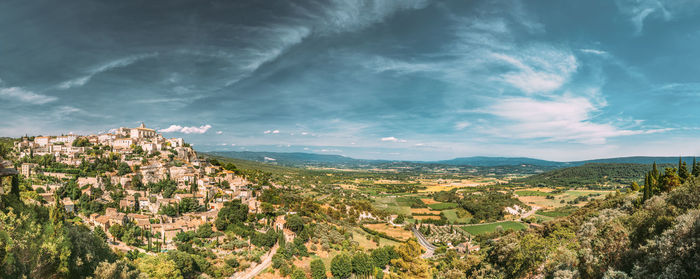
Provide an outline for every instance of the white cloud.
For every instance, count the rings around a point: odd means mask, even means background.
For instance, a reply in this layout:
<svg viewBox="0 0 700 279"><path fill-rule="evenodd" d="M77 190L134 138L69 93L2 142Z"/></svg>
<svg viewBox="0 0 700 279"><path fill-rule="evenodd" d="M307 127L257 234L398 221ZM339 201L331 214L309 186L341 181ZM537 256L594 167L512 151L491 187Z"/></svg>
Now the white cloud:
<svg viewBox="0 0 700 279"><path fill-rule="evenodd" d="M279 130L275 130L271 132L273 133L271 134L277 134L281 132Z"/></svg>
<svg viewBox="0 0 700 279"><path fill-rule="evenodd" d="M0 98L13 101L18 101L23 103L36 104L43 104L55 101L58 99L57 97L44 95L32 92L19 87L11 87L7 88L0 88Z"/></svg>
<svg viewBox="0 0 700 279"><path fill-rule="evenodd" d="M471 124L471 123L467 121L463 121L455 124L455 129L458 130L462 130L472 125Z"/></svg>
<svg viewBox="0 0 700 279"><path fill-rule="evenodd" d="M156 56L158 54L152 53L154 54L146 54L130 56L125 58L118 59L101 65L89 70L86 75L69 80L65 81L58 85L58 89L66 89L83 86L89 82L95 75L114 69L128 66L134 63L144 59Z"/></svg>
<svg viewBox="0 0 700 279"><path fill-rule="evenodd" d="M159 130L159 132L168 133L178 132L188 134L203 134L207 132L212 126L210 125L203 125L198 127L194 126L189 127L185 126L184 127L179 125L172 125L168 127L169 128Z"/></svg>
<svg viewBox="0 0 700 279"><path fill-rule="evenodd" d="M501 75L502 80L528 94L537 93L544 93L556 90L560 88L569 81L572 75L578 69L578 63L576 57L569 52L548 46L538 45L527 48L526 50L511 54L496 53L492 54L493 58L501 61L513 69Z"/></svg>
<svg viewBox="0 0 700 279"><path fill-rule="evenodd" d="M220 135L224 133L222 131L218 131L217 130L216 134Z"/></svg>
<svg viewBox="0 0 700 279"><path fill-rule="evenodd" d="M695 0L616 0L615 2L619 11L629 19L634 26L636 34L640 34L643 30L646 19L650 17L660 18L665 21L669 21L678 17L689 16L694 16L693 12L700 6L700 2Z"/></svg>
<svg viewBox="0 0 700 279"><path fill-rule="evenodd" d="M278 134L281 132L278 130L267 130L262 133L266 134Z"/></svg>
<svg viewBox="0 0 700 279"><path fill-rule="evenodd" d="M594 49L578 49L583 53L592 54L597 55L604 56L608 54L606 51Z"/></svg>
<svg viewBox="0 0 700 279"><path fill-rule="evenodd" d="M381 141L396 142L400 142L402 143L407 142L407 141L403 139L399 139L395 137L391 136L393 137L385 137L381 138Z"/></svg>
<svg viewBox="0 0 700 279"><path fill-rule="evenodd" d="M588 98L564 95L546 100L541 100L529 98L511 98L500 101L480 110L480 112L497 116L498 120L494 121L487 126L481 127L480 131L491 136L524 139L541 139L548 141L573 142L587 144L604 144L608 138L614 137L665 132L667 129L641 130L632 130L619 128L610 123L596 123L592 120L594 113L598 111L602 105L593 103Z"/></svg>

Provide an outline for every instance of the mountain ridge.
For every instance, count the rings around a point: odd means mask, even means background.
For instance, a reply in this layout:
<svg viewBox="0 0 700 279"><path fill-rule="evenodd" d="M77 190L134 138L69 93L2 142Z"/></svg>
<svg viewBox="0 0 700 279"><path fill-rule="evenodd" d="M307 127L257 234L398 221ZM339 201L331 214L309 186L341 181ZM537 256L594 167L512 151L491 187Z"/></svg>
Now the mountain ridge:
<svg viewBox="0 0 700 279"><path fill-rule="evenodd" d="M322 154L302 152L278 152L256 151L211 151L206 153L226 157L286 165L329 165L356 166L389 163L392 162L405 162L423 164L432 164L456 166L473 166L484 167L530 165L552 167L567 167L578 166L590 163L619 163L642 164L651 164L655 162L658 164L678 164L679 157L667 156L636 156L616 157L574 161L555 161L525 157L472 156L468 157L459 157L447 160L427 161L397 160L367 159L358 159L346 156L334 154ZM683 160L688 164L692 164L693 156L683 157Z"/></svg>

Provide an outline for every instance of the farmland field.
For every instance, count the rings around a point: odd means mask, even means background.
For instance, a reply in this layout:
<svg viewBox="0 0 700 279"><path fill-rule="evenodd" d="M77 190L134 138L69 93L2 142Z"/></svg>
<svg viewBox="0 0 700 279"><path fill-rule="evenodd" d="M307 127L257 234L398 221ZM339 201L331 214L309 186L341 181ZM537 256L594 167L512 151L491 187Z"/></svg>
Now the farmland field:
<svg viewBox="0 0 700 279"><path fill-rule="evenodd" d="M444 202L446 203L438 203L428 204L427 206L435 210L440 210L453 209L457 207L459 205L456 203Z"/></svg>
<svg viewBox="0 0 700 279"><path fill-rule="evenodd" d="M375 231L384 233L389 236L393 237L400 240L407 240L414 236L411 232L406 230L402 227L397 227L381 223L377 224L366 224L365 227Z"/></svg>
<svg viewBox="0 0 700 279"><path fill-rule="evenodd" d="M552 195L551 193L544 191L534 190L517 190L519 191L515 191L515 194L519 196L545 196Z"/></svg>
<svg viewBox="0 0 700 279"><path fill-rule="evenodd" d="M527 229L526 225L519 222L511 221L503 221L505 222L500 222L488 224L462 226L461 228L472 235L476 235L493 232L500 226L504 230L512 229L517 230Z"/></svg>
<svg viewBox="0 0 700 279"><path fill-rule="evenodd" d="M462 210L466 213L464 217L460 218L457 214L457 210L460 210L458 209L448 209L450 210L446 210L442 211L442 212L448 220L448 221L458 223L467 223L471 218L470 214L466 211Z"/></svg>

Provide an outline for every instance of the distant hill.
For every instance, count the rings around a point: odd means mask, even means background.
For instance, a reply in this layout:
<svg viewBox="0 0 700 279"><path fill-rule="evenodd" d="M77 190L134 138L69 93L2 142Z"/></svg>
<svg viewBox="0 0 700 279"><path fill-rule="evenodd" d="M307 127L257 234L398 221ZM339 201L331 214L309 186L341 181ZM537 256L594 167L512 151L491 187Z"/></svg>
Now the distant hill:
<svg viewBox="0 0 700 279"><path fill-rule="evenodd" d="M585 187L594 188L625 185L628 185L635 181L642 184L644 174L650 170L652 166L648 164L616 163L587 163L587 164L571 167L553 170L512 181L514 183L535 186L560 187ZM669 164L658 164L660 170L675 165Z"/></svg>
<svg viewBox="0 0 700 279"><path fill-rule="evenodd" d="M477 156L473 157L462 157L449 160L436 161L432 163L451 165L457 165L480 166L504 166L527 165L545 166L554 167L561 167L570 165L569 163L544 160L524 157L492 157Z"/></svg>
<svg viewBox="0 0 700 279"><path fill-rule="evenodd" d="M679 157L669 157L647 156L635 156L631 157L622 157L601 159L587 160L583 161L569 162L573 165L582 165L588 163L620 163L643 164L652 164L655 162L658 164L672 164L677 165L678 163ZM688 165L692 165L693 157L683 157L683 161L685 161Z"/></svg>
<svg viewBox="0 0 700 279"><path fill-rule="evenodd" d="M400 161L359 159L338 155L321 154L298 152L289 153L279 152L237 151L213 151L207 153L212 155L287 166L301 167L305 166L342 167L359 168L406 165L417 166L437 166L442 165L453 166L491 167L528 166L543 167L547 169L573 167L593 163L634 164L651 164L655 162L659 164L677 164L679 157L653 157L645 156L610 158L565 162L553 161L524 157L489 157L483 156L465 157L436 161ZM683 157L688 164L692 164L692 157Z"/></svg>
<svg viewBox="0 0 700 279"><path fill-rule="evenodd" d="M214 152L206 152L208 154L225 157L261 162L269 163L287 166L332 166L336 167L353 166L359 166L386 162L388 161L356 159L339 155L332 155L308 153L296 152L292 153L274 152L233 151L216 151Z"/></svg>

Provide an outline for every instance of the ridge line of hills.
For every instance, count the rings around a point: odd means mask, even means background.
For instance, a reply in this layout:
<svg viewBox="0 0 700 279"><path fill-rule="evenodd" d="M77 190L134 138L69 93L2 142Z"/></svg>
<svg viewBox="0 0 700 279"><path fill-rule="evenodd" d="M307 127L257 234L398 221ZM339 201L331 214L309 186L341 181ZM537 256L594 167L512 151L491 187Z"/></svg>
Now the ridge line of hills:
<svg viewBox="0 0 700 279"><path fill-rule="evenodd" d="M225 157L261 162L290 166L322 166L345 167L368 167L381 165L402 163L413 164L458 166L490 167L527 165L556 168L572 167L592 163L616 163L639 164L651 164L655 162L659 164L678 164L678 157L668 156L641 156L619 157L565 162L544 160L526 157L492 157L484 156L462 157L447 160L427 161L364 159L357 159L341 155L321 154L298 152L234 151L212 151L203 153ZM693 157L684 157L683 160L688 164L692 163Z"/></svg>

